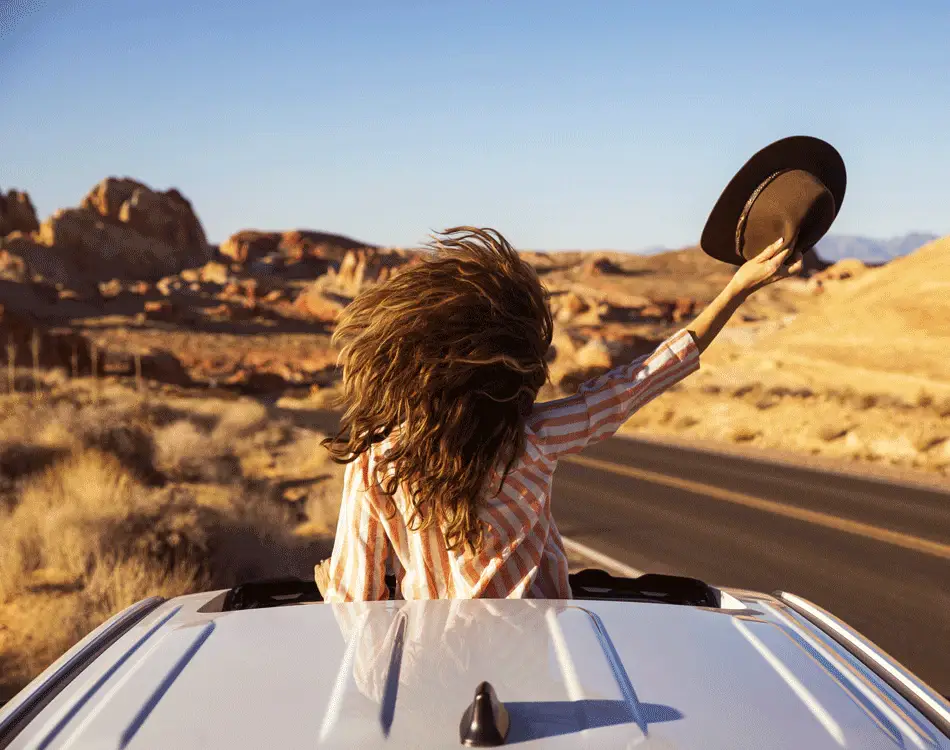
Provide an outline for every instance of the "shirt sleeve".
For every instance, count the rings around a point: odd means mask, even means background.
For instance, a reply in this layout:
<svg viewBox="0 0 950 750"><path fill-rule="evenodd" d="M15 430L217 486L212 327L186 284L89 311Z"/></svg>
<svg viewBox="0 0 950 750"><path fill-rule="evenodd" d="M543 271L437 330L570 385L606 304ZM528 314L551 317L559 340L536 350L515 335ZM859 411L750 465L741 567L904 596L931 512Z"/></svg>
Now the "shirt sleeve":
<svg viewBox="0 0 950 750"><path fill-rule="evenodd" d="M684 328L663 342L652 352L582 384L573 396L535 404L526 426L535 434L539 448L547 459L555 461L561 456L580 452L588 445L609 438L633 413L679 381L699 369L699 350L690 332Z"/></svg>
<svg viewBox="0 0 950 750"><path fill-rule="evenodd" d="M367 468L369 455L365 453L346 465L342 498L334 546L330 562L329 581L324 599L328 602L342 602L384 600L389 598L389 591L385 581L386 564L390 550L390 542L380 519L377 500L378 488L370 485Z"/></svg>

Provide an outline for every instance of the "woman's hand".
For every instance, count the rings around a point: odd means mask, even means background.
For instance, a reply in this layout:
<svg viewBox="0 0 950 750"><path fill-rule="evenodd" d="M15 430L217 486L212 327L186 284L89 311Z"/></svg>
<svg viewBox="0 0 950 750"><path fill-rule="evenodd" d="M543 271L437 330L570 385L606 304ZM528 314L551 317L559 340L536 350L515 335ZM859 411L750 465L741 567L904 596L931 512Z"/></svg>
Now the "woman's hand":
<svg viewBox="0 0 950 750"><path fill-rule="evenodd" d="M741 265L735 274L731 282L739 293L746 296L781 279L800 275L803 268L802 252L796 250L793 255L790 248L782 248L784 238L780 238L755 257ZM788 259L788 265L784 265Z"/></svg>

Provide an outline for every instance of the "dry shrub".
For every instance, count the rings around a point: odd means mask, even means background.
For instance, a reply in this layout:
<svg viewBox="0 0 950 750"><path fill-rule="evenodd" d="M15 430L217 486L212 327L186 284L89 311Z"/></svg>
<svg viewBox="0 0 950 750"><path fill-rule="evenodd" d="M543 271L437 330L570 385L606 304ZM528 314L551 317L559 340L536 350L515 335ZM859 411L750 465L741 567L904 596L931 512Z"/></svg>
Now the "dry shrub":
<svg viewBox="0 0 950 750"><path fill-rule="evenodd" d="M867 410L881 405L881 399L879 395L875 394L863 394L855 398L852 398L851 401L859 410Z"/></svg>
<svg viewBox="0 0 950 750"><path fill-rule="evenodd" d="M935 402L934 396L922 388L918 393L914 404L919 408L929 408L933 406Z"/></svg>
<svg viewBox="0 0 950 750"><path fill-rule="evenodd" d="M761 430L747 425L740 425L732 428L729 433L730 439L735 442L749 442L761 436Z"/></svg>
<svg viewBox="0 0 950 750"><path fill-rule="evenodd" d="M232 445L243 439L256 434L268 426L268 411L261 403L246 401L231 404L223 411L211 434L213 440L220 443Z"/></svg>
<svg viewBox="0 0 950 750"><path fill-rule="evenodd" d="M234 454L231 445L217 441L214 437L200 430L190 421L180 421L156 430L154 436L158 469L170 477L181 481L192 482L229 482L241 476L240 462Z"/></svg>
<svg viewBox="0 0 950 750"><path fill-rule="evenodd" d="M342 401L342 392L336 384L325 388L319 388L308 397L307 404L309 408L322 408L332 410L342 409L344 405Z"/></svg>
<svg viewBox="0 0 950 750"><path fill-rule="evenodd" d="M817 434L820 439L826 442L831 442L839 439L847 435L852 428L851 426L845 426L833 424L823 424L817 429Z"/></svg>
<svg viewBox="0 0 950 750"><path fill-rule="evenodd" d="M98 450L82 449L25 482L15 509L0 515L0 612L0 659L4 664L0 690L10 696L43 668L112 613L150 595L175 596L197 590L230 587L242 581L280 576L309 577L315 560L329 555L333 537L293 533L289 508L246 493L240 486L220 487L212 485L174 486L158 489L146 486L115 457Z"/></svg>
<svg viewBox="0 0 950 750"><path fill-rule="evenodd" d="M174 398L145 405L129 388L103 382L94 401L89 384L76 381L38 402L28 394L0 397L0 702L20 688L60 654L114 612L150 595L170 596L234 585L242 581L288 575L309 578L315 561L329 555L341 491L343 469L328 461L320 433L292 428L288 422L269 420L267 410L256 402ZM252 483L243 478L237 454L270 453L276 470L274 476ZM278 483L292 475L306 490L297 506L274 502ZM300 514L307 524L295 528Z"/></svg>
<svg viewBox="0 0 950 750"><path fill-rule="evenodd" d="M29 584L30 579L37 571L52 570L71 580L79 580L87 574L110 548L103 537L103 527L109 520L128 517L148 492L122 466L117 459L97 451L83 451L50 468L25 486L15 509L0 521L0 534L5 542L0 558L0 599L6 599Z"/></svg>
<svg viewBox="0 0 950 750"><path fill-rule="evenodd" d="M58 460L63 458L67 453L63 448L19 442L0 444L0 475L11 480L17 480L36 473L48 468Z"/></svg>
<svg viewBox="0 0 950 750"><path fill-rule="evenodd" d="M5 629L0 627L6 637L0 641L0 703L11 697L74 644L113 614L144 598L155 595L168 598L188 593L194 586L195 575L188 570L161 571L141 560L122 560L98 565L90 572L83 587L64 591L40 591L27 593L3 608Z"/></svg>
<svg viewBox="0 0 950 750"><path fill-rule="evenodd" d="M913 431L911 439L915 449L923 453L929 451L950 439L950 429L930 428L920 428Z"/></svg>
<svg viewBox="0 0 950 750"><path fill-rule="evenodd" d="M699 423L700 420L690 415L684 415L675 420L673 427L677 429L687 429Z"/></svg>
<svg viewBox="0 0 950 750"><path fill-rule="evenodd" d="M98 450L112 455L129 471L138 478L150 483L157 483L159 478L155 465L155 446L151 435L146 426L134 423L118 423L107 422L90 425L81 435L82 447Z"/></svg>
<svg viewBox="0 0 950 750"><path fill-rule="evenodd" d="M323 473L335 473L345 468L332 461L326 448L319 443L326 437L323 433L311 430L297 429L293 431L293 441L280 453L280 463L290 468L294 467L296 475L313 477Z"/></svg>
<svg viewBox="0 0 950 750"><path fill-rule="evenodd" d="M676 415L675 409L667 408L663 412L657 420L657 424L666 425L672 422Z"/></svg>
<svg viewBox="0 0 950 750"><path fill-rule="evenodd" d="M935 401L931 408L942 418L950 418L950 394L940 399Z"/></svg>
<svg viewBox="0 0 950 750"><path fill-rule="evenodd" d="M787 397L805 399L813 398L816 394L810 389L806 387L793 388L786 386L774 386L769 388L766 392L769 396L780 397Z"/></svg>
<svg viewBox="0 0 950 750"><path fill-rule="evenodd" d="M755 395L761 395L762 386L757 383L747 383L734 387L731 391L731 395L735 398L741 398L750 394Z"/></svg>

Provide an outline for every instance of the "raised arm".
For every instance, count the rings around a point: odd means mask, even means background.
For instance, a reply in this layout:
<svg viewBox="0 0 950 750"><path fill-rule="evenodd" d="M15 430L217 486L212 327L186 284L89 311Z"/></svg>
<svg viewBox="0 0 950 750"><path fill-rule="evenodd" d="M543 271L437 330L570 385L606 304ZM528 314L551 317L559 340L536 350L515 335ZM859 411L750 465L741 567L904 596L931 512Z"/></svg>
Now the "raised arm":
<svg viewBox="0 0 950 750"><path fill-rule="evenodd" d="M722 291L690 325L674 334L649 354L582 384L574 396L536 404L526 423L538 447L549 461L555 461L561 456L580 452L588 445L608 438L637 410L699 368L699 358L732 315L753 292L779 279L798 274L802 269L801 255L796 252L787 268L781 264L789 259L790 249L781 249L781 239L754 258L744 263Z"/></svg>
<svg viewBox="0 0 950 750"><path fill-rule="evenodd" d="M691 324L688 328L701 354L708 347L734 313L749 296L759 289L777 281L801 273L803 266L802 256L799 251L790 256L792 248L782 248L783 239L779 239L755 257L742 265L720 294L715 298ZM786 268L782 263L790 258L789 264Z"/></svg>
<svg viewBox="0 0 950 750"><path fill-rule="evenodd" d="M534 442L548 461L555 461L564 455L580 452L588 445L608 438L637 410L674 384L699 368L699 350L689 331L681 330L662 343L651 353L584 383L573 396L536 404L526 423L528 431L534 435Z"/></svg>

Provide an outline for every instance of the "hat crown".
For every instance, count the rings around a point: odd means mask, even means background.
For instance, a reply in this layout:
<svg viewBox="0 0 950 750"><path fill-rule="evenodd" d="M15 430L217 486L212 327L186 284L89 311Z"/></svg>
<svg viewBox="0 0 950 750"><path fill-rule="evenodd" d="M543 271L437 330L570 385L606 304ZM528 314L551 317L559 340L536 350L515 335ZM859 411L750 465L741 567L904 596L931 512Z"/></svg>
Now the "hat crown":
<svg viewBox="0 0 950 750"><path fill-rule="evenodd" d="M798 169L781 170L767 178L749 198L740 217L736 234L736 253L747 261L756 256L779 237L784 237L787 246L804 252L811 248L829 229L836 215L836 207L833 195L824 183L809 171Z"/></svg>

